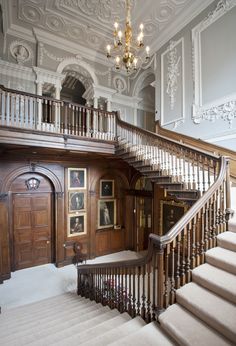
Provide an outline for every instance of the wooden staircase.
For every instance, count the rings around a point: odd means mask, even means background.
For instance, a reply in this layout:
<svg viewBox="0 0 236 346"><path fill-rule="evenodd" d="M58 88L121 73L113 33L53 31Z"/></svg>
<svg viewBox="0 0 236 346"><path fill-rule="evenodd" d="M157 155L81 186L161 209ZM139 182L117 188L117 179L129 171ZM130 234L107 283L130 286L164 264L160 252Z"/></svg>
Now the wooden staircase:
<svg viewBox="0 0 236 346"><path fill-rule="evenodd" d="M2 346L23 346L27 345L34 346L71 346L75 345L98 346L112 345L119 346L135 344L139 346L152 345L183 345L194 346L205 345L224 346L235 345L236 335L235 327L236 319L236 227L232 227L231 231L220 234L217 238L217 247L206 252L206 263L194 269L192 273L193 281L176 291L176 303L167 308L159 317L158 322L153 321L147 325L140 315L133 318L126 312L121 313L115 308L113 309L85 298L79 297L74 293L68 293L24 306L8 310L0 315L0 338Z"/></svg>

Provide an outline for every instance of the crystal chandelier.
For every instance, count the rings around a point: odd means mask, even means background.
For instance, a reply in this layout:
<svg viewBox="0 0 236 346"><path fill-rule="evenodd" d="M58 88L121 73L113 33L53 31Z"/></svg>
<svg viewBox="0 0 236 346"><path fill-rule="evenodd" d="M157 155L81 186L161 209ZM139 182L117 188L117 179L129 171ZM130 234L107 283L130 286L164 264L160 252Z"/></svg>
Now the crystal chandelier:
<svg viewBox="0 0 236 346"><path fill-rule="evenodd" d="M139 27L140 31L135 41L133 38L131 23L131 7L130 0L126 0L126 22L124 32L121 30L119 30L119 25L116 21L114 24L114 41L113 45L108 44L106 48L107 48L107 59L114 58L115 67L118 71L123 65L128 73L137 70L138 65L140 65L140 62L143 62L141 57L137 55L138 50L144 47L143 37L144 39L143 29L144 31L144 25L141 23ZM145 61L147 62L150 57L149 53L151 49L146 45L146 52Z"/></svg>

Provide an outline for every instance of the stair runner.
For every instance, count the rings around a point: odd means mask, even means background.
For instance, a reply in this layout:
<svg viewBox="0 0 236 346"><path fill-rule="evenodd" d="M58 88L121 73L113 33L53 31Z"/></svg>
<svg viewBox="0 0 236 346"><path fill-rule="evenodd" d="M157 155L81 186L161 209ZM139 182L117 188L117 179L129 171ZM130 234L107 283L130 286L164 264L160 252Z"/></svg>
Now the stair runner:
<svg viewBox="0 0 236 346"><path fill-rule="evenodd" d="M42 346L50 345L56 346L91 345L150 345L161 346L170 345L213 346L236 345L236 234L236 225L231 225L228 232L219 235L217 240L218 246L206 252L206 263L193 270L192 275L192 282L184 286L177 291L177 302L162 313L159 317L160 324L153 322L147 325L139 316L133 319L126 313L120 314L116 309L112 310L87 299L78 296L74 293L68 293L31 304L9 310L0 315L0 346L19 346L23 345Z"/></svg>

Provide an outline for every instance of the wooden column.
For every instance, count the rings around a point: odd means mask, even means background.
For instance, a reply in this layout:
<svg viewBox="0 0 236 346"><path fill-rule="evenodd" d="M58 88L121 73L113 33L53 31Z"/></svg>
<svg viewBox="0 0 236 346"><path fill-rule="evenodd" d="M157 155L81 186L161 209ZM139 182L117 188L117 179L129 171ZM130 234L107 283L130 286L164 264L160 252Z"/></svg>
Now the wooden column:
<svg viewBox="0 0 236 346"><path fill-rule="evenodd" d="M0 194L0 284L4 279L9 279L11 275L10 254L10 246L9 242L8 225L9 220L8 219L8 194L2 193L4 194Z"/></svg>

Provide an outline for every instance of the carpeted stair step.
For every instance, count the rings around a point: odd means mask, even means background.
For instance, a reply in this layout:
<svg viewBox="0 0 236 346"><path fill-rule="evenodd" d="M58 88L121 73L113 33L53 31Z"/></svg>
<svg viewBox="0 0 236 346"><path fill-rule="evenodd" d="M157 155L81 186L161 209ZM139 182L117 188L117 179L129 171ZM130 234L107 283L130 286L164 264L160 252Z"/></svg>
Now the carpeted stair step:
<svg viewBox="0 0 236 346"><path fill-rule="evenodd" d="M231 251L235 251L236 253L236 233L229 231L222 233L217 236L217 245L221 247L222 247Z"/></svg>
<svg viewBox="0 0 236 346"><path fill-rule="evenodd" d="M100 336L103 338L103 345L106 343L104 342L106 333L107 333L112 330L117 330L118 327L122 328L127 322L131 320L131 317L127 314L129 313L124 313L117 316L97 325L95 325L91 328L85 331L80 333L77 335L71 335L71 336L56 342L57 343L50 343L50 346L75 346L83 344L83 343L91 345L94 345L93 339L97 337ZM44 346L45 344L41 344L37 343L37 346Z"/></svg>
<svg viewBox="0 0 236 346"><path fill-rule="evenodd" d="M235 275L236 275L236 252L232 251L220 247L216 247L207 251L205 257L206 255L206 262L221 269L225 270Z"/></svg>
<svg viewBox="0 0 236 346"><path fill-rule="evenodd" d="M57 295L58 296L49 297L40 301L33 302L25 305L9 308L11 309L4 309L4 315L8 316L12 314L13 315L21 311L25 314L27 314L28 310L31 314L31 308L33 307L37 308L37 311L43 310L45 307L54 306L58 304L62 304L64 302L68 302L68 303L80 300L80 301L85 300L87 300L83 297L78 296L78 295L73 292L68 292L68 293Z"/></svg>
<svg viewBox="0 0 236 346"><path fill-rule="evenodd" d="M55 328L55 332L52 328L47 336L43 337L43 336L39 337L38 332L37 334L33 333L32 338L34 340L25 342L22 337L21 343L17 346L21 346L29 344L33 346L40 345L50 345L54 343L58 343L61 339L66 339L72 335L79 334L96 326L110 319L120 315L120 313L116 310L111 310L107 307L104 307L103 311L97 316L93 318L86 318L86 315L82 315L83 319L81 322L71 326L65 326L63 322L64 320L62 315L61 329ZM7 344L10 346L16 346L18 345L12 344Z"/></svg>
<svg viewBox="0 0 236 346"><path fill-rule="evenodd" d="M4 329L7 325L14 323L15 327L18 325L22 325L26 323L30 323L32 320L32 315L36 321L36 319L41 320L50 320L52 316L56 314L60 314L65 310L70 310L71 313L77 311L78 301L77 304L74 300L74 302L66 303L67 302L62 302L62 304L58 304L53 306L49 306L39 311L36 309L32 308L31 311L28 311L27 314L21 313L22 314L17 313L9 319L5 314L0 315L0 330ZM96 302L92 302L88 300L83 300L85 301L80 302L80 310L85 309L89 307L91 307L91 305L96 306Z"/></svg>
<svg viewBox="0 0 236 346"><path fill-rule="evenodd" d="M163 331L162 331L160 327L156 322L153 322L143 327L138 331L131 334L122 338L120 338L116 341L107 345L114 346L129 346L133 345L138 346L171 346L176 345L172 339Z"/></svg>
<svg viewBox="0 0 236 346"><path fill-rule="evenodd" d="M181 305L199 318L221 334L233 342L235 342L236 338L236 311L235 304L229 302L197 284L193 282L185 285L181 288L176 291L176 297L177 303Z"/></svg>
<svg viewBox="0 0 236 346"><path fill-rule="evenodd" d="M174 304L159 316L159 321L162 327L179 345L184 346L198 346L202 345L215 346L228 346L232 345L232 343L202 321L190 312L178 304Z"/></svg>
<svg viewBox="0 0 236 346"><path fill-rule="evenodd" d="M14 336L11 332L11 328L5 330L1 332L1 336L2 340L6 338L9 340L11 340L17 336L17 338L24 337L25 343L29 338L31 341L31 336L27 335L34 333L34 336L38 334L40 337L49 335L52 331L55 332L62 329L67 327L67 328L77 324L83 322L85 317L88 319L93 318L99 315L104 312L104 307L100 304L92 304L85 308L81 307L81 305L77 305L75 310L71 311L70 309L63 310L58 314L55 310L54 314L47 318L38 319L33 317L35 316L32 313L32 320L31 322L18 325L18 323L14 328ZM27 325L27 328L24 327Z"/></svg>
<svg viewBox="0 0 236 346"><path fill-rule="evenodd" d="M200 285L222 297L227 300L231 301L231 302L236 304L236 276L228 272L211 265L206 263L196 268L192 271L192 281Z"/></svg>
<svg viewBox="0 0 236 346"><path fill-rule="evenodd" d="M147 324L144 321L141 317L137 317L125 323L112 329L107 332L92 339L92 343L90 339L86 342L82 343L83 346L91 346L91 344L94 346L103 346L113 342L115 340L117 340L137 331L141 328Z"/></svg>
<svg viewBox="0 0 236 346"><path fill-rule="evenodd" d="M232 232L236 233L236 220L230 220L228 224L228 230Z"/></svg>

